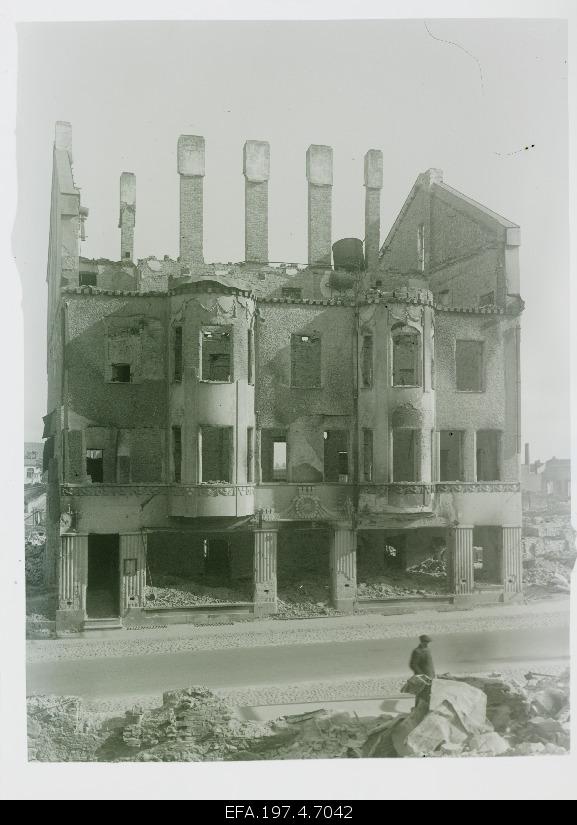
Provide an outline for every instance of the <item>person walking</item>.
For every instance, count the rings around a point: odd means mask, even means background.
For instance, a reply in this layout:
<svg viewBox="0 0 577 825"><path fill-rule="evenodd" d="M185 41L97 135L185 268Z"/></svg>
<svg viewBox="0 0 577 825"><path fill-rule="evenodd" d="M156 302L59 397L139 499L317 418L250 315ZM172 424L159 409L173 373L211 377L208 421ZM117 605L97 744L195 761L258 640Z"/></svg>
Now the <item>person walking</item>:
<svg viewBox="0 0 577 825"><path fill-rule="evenodd" d="M435 671L432 656L428 646L431 642L431 637L422 634L419 638L419 646L414 649L411 655L409 665L414 675L423 675L433 679L435 678Z"/></svg>

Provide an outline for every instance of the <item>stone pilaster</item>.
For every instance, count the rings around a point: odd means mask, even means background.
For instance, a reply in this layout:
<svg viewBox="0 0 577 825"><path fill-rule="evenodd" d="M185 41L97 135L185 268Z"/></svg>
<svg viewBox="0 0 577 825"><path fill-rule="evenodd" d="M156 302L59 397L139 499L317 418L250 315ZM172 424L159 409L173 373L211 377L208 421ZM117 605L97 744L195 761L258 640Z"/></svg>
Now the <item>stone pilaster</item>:
<svg viewBox="0 0 577 825"><path fill-rule="evenodd" d="M330 550L330 588L332 605L338 610L344 612L352 612L354 608L357 587L356 578L356 565L357 535L355 530L348 528L336 528L332 535Z"/></svg>
<svg viewBox="0 0 577 825"><path fill-rule="evenodd" d="M88 536L70 535L63 535L61 539L61 543L58 561L58 608L56 614L56 627L57 631L81 630L86 616L86 596L88 565Z"/></svg>
<svg viewBox="0 0 577 825"><path fill-rule="evenodd" d="M134 252L134 238L136 203L136 184L135 175L132 173L123 172L120 179L120 210L119 227L121 230L121 260L133 260Z"/></svg>
<svg viewBox="0 0 577 825"><path fill-rule="evenodd" d="M254 593L253 598L255 615L267 615L276 613L277 609L277 530L255 530L254 535Z"/></svg>
<svg viewBox="0 0 577 825"><path fill-rule="evenodd" d="M121 609L124 614L128 610L143 608L145 604L147 537L144 533L120 534L120 566L121 588Z"/></svg>
<svg viewBox="0 0 577 825"><path fill-rule="evenodd" d="M522 552L521 543L521 526L503 526L502 531L502 559L503 585L505 594L521 593L523 584Z"/></svg>
<svg viewBox="0 0 577 825"><path fill-rule="evenodd" d="M460 525L449 529L448 534L448 566L449 590L457 595L468 595L473 593L474 585L473 546L473 527Z"/></svg>

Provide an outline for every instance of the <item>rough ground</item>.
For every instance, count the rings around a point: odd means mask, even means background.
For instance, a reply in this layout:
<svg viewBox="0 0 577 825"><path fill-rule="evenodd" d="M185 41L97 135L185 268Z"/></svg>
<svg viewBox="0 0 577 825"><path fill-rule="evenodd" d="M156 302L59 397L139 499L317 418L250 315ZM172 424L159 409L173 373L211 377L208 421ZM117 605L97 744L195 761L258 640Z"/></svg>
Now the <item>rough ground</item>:
<svg viewBox="0 0 577 825"><path fill-rule="evenodd" d="M569 747L569 672L544 678L530 675L520 679L501 675L452 676L435 680L428 686L410 681L404 688L422 699L412 712L361 717L344 712L330 713L321 707L306 713L284 716L269 722L242 720L234 710L242 696L196 687L164 693L161 707L156 703L118 708L89 707L77 697L33 696L28 701L29 759L43 761L225 761L299 758L388 757L411 756L455 756L565 754Z"/></svg>

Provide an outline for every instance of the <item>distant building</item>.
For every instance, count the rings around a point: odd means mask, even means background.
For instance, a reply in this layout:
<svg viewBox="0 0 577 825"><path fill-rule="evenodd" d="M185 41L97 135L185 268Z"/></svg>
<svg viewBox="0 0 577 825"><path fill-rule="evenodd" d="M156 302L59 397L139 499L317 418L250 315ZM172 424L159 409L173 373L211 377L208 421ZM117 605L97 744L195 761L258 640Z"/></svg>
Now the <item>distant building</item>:
<svg viewBox="0 0 577 825"><path fill-rule="evenodd" d="M24 511L25 533L26 537L35 532L44 532L45 528L46 514L46 486L42 484L31 484L26 487L24 493Z"/></svg>
<svg viewBox="0 0 577 825"><path fill-rule="evenodd" d="M449 590L455 602L517 599L522 590L520 461L519 278L519 227L447 185L438 169L420 174L381 248L380 201L383 178L383 153L371 149L365 156L365 240L331 241L332 148L313 144L307 152L308 210L308 265L270 264L268 249L269 145L256 140L245 143L245 261L237 264L205 264L203 253L204 138L181 135L176 155L180 184L180 253L179 260L146 258L134 262L135 176L124 172L120 180L120 261L88 260L78 254L86 215L72 173L70 124L58 123L55 142L48 275L48 413L45 419L49 467L48 572L59 585L58 628L81 630L94 615L96 594L106 590L109 614L139 625L147 619L145 585L158 560L179 559L191 570L209 569L224 582L249 577L249 609L257 616L277 610L277 579L314 563L325 568L333 604L342 611L353 610L357 597L357 567L361 560L392 546L400 565L421 557L429 546L447 545ZM477 579L473 548L483 547L484 582Z"/></svg>
<svg viewBox="0 0 577 825"><path fill-rule="evenodd" d="M537 461L530 463L529 444L525 444L525 462L521 467L521 484L523 493L530 494L538 494L552 496L564 500L569 500L571 495L571 464L570 459L558 459L554 457L545 462Z"/></svg>
<svg viewBox="0 0 577 825"><path fill-rule="evenodd" d="M41 483L43 471L43 443L38 443L26 442L24 445L24 484L27 485Z"/></svg>

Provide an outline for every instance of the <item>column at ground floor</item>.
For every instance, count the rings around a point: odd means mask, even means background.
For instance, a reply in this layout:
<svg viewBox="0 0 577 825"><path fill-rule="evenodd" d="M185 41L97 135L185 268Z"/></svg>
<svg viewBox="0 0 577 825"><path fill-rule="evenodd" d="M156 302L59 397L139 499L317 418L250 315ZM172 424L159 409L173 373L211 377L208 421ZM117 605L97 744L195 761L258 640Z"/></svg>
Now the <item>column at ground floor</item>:
<svg viewBox="0 0 577 825"><path fill-rule="evenodd" d="M474 585L473 526L459 525L449 528L447 539L447 570L449 590L457 595L468 595L473 593Z"/></svg>
<svg viewBox="0 0 577 825"><path fill-rule="evenodd" d="M344 612L353 612L357 591L357 531L346 527L338 527L332 531L330 549L330 591L332 604L335 609Z"/></svg>
<svg viewBox="0 0 577 825"><path fill-rule="evenodd" d="M523 578L522 555L521 532L521 526L503 526L502 531L502 578L505 596L511 597L515 594L521 594L523 587Z"/></svg>
<svg viewBox="0 0 577 825"><path fill-rule="evenodd" d="M68 631L76 631L82 629L86 613L86 594L88 574L88 535L63 535L60 539L60 546L58 554L57 579L58 593L58 605L56 615L56 624L57 630Z"/></svg>
<svg viewBox="0 0 577 825"><path fill-rule="evenodd" d="M277 613L277 530L271 529L264 529L254 531L253 603L254 602L254 615L261 616Z"/></svg>
<svg viewBox="0 0 577 825"><path fill-rule="evenodd" d="M121 534L119 538L120 588L120 607L121 615L125 615L131 612L139 612L145 605L146 581L147 549L147 535L141 532L130 534Z"/></svg>

